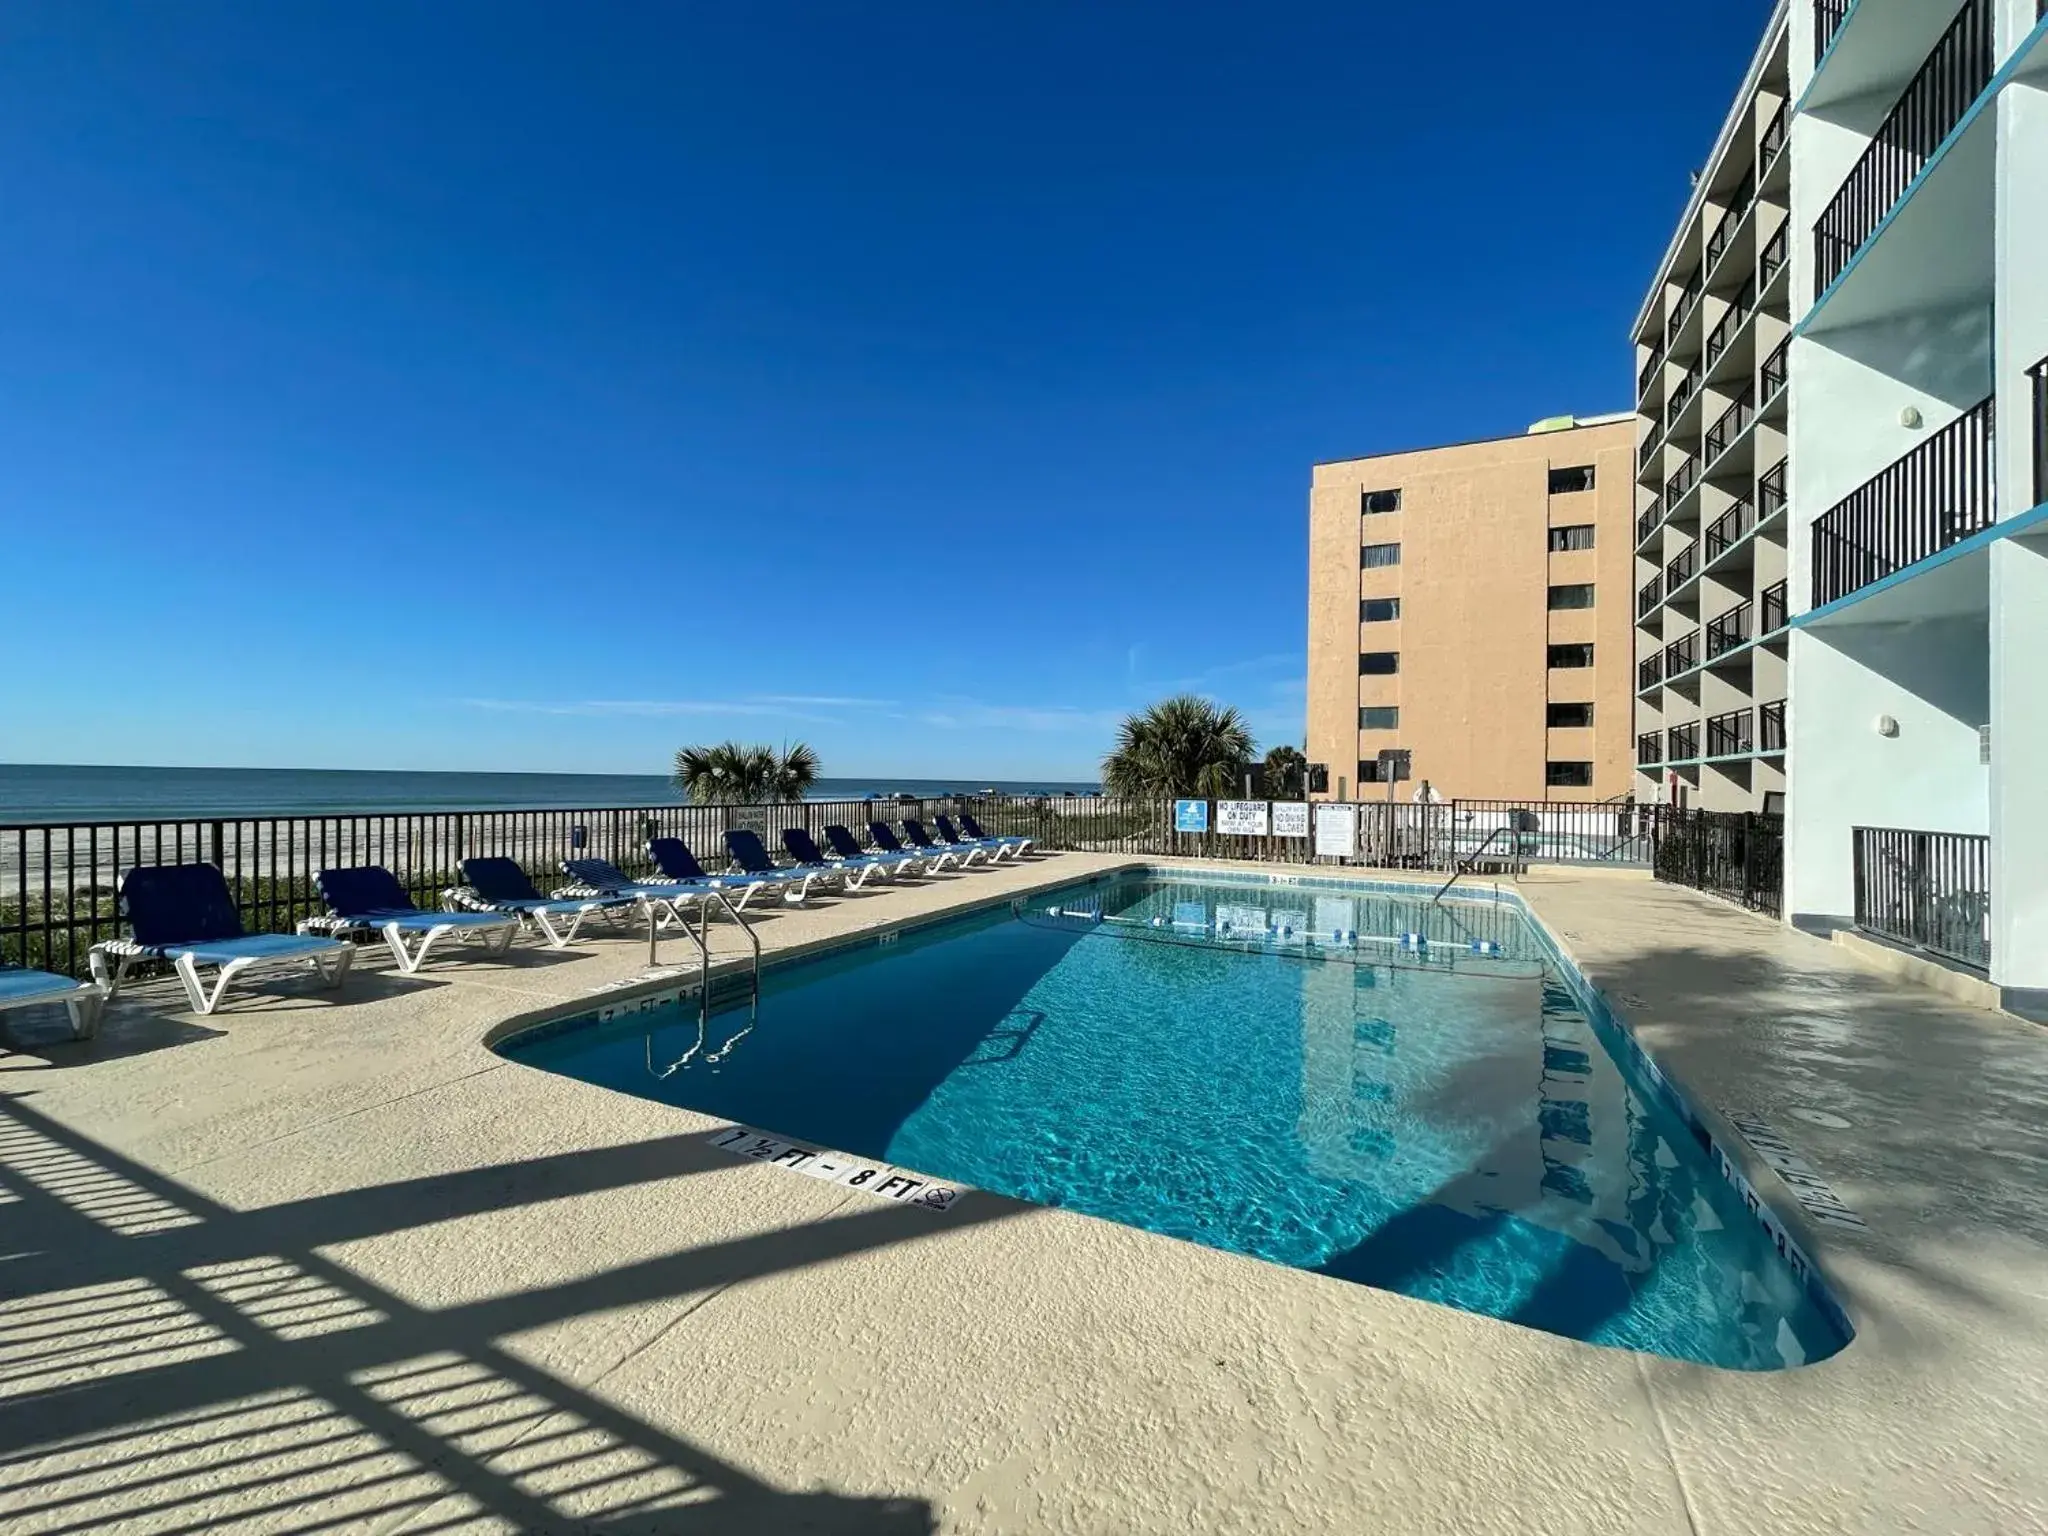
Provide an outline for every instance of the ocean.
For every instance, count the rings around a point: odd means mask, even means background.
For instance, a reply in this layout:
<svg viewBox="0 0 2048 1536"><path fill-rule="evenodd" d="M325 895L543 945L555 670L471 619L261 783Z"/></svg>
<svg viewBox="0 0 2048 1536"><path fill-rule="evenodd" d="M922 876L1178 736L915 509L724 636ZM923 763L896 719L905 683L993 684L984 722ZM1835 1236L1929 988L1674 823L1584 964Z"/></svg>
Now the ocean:
<svg viewBox="0 0 2048 1536"><path fill-rule="evenodd" d="M407 811L534 808L593 809L681 803L681 797L665 776L532 773L484 773L298 769L188 768L0 764L0 824L386 813ZM1086 793L1100 788L1096 782L1048 780L915 779L880 777L821 779L808 798L826 802L902 793L925 798L990 789L1003 793Z"/></svg>

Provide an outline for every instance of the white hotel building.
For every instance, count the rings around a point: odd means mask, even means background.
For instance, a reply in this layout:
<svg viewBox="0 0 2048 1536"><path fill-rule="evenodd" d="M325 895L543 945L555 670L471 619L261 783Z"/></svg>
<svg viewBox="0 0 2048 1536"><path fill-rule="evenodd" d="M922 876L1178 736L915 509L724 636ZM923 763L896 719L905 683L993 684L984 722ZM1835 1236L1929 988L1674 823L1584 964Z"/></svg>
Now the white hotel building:
<svg viewBox="0 0 2048 1536"><path fill-rule="evenodd" d="M1785 811L1784 910L1792 921L1817 930L1849 925L1989 976L2009 1009L2048 1019L2048 298L2048 0L1790 0L1780 6L1636 331L1643 384L1638 581L1679 568L1684 581L1639 603L1638 795L1716 808ZM1784 504L1721 524L1753 547L1744 572L1730 540L1707 537L1770 460L1782 459ZM1735 325L1755 338L1708 360L1706 337L1739 300L1756 313ZM1741 198L1720 267L1705 262L1730 192ZM1763 580L1782 570L1782 606L1762 621ZM1673 418L1668 395L1688 380L1701 405ZM1780 373L1764 368L1780 324L1788 341ZM1774 101L1789 96L1781 172ZM1789 284L1783 323L1767 307L1777 282ZM1755 256L1773 244L1789 259L1785 275ZM1701 423L1726 423L1716 442Z"/></svg>

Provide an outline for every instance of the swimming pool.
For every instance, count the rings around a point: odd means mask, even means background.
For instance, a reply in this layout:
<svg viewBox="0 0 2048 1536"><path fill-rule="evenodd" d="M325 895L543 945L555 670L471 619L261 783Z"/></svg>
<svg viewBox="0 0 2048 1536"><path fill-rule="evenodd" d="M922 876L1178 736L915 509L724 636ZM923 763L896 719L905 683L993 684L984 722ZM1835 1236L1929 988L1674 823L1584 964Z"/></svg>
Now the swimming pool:
<svg viewBox="0 0 2048 1536"><path fill-rule="evenodd" d="M869 1159L1582 1339L1732 1368L1771 1369L1823 1359L1847 1341L1838 1313L1785 1261L1682 1114L1605 1019L1590 1017L1542 938L1511 901L1461 900L1430 909L1419 898L1330 881L1291 883L1148 870L1122 874L767 971L758 1010L723 1008L701 1035L696 1002L667 1002L600 1023L594 1016L512 1037L499 1048L513 1060Z"/></svg>

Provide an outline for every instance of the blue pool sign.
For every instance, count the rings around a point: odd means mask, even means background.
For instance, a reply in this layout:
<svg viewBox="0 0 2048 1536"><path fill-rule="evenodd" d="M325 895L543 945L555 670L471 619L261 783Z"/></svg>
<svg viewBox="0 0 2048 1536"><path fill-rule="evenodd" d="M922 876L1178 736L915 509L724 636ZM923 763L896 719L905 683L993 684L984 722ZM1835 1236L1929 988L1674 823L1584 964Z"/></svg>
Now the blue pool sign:
<svg viewBox="0 0 2048 1536"><path fill-rule="evenodd" d="M1177 799L1174 803L1174 824L1176 833L1207 833L1209 826L1209 803L1203 799Z"/></svg>

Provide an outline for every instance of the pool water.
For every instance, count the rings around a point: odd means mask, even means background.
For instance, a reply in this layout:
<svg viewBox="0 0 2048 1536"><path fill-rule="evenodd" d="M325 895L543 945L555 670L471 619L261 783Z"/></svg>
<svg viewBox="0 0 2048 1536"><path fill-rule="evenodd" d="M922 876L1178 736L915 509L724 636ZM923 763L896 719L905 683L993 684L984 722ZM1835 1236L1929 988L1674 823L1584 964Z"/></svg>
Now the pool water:
<svg viewBox="0 0 2048 1536"><path fill-rule="evenodd" d="M1845 1342L1674 1108L1582 1010L1516 907L1479 900L1438 906L1317 886L1129 875L766 973L757 1018L743 1005L714 1014L702 1040L694 1001L508 1041L506 1055L544 1069L952 1180L1589 1341L1734 1368L1769 1370L1827 1357ZM1420 931L1423 952L1380 941Z"/></svg>

